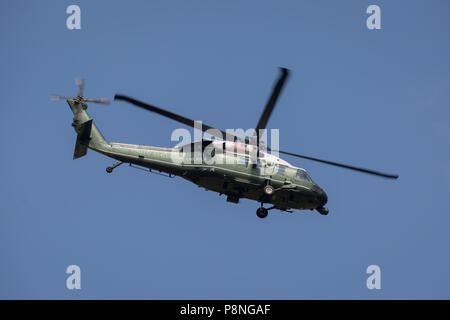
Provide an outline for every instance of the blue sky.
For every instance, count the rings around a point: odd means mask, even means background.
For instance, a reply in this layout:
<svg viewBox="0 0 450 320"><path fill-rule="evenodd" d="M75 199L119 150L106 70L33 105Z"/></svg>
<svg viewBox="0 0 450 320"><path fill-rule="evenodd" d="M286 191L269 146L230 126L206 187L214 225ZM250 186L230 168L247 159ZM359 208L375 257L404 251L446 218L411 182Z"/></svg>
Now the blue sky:
<svg viewBox="0 0 450 320"><path fill-rule="evenodd" d="M336 299L450 298L450 249L448 197L450 184L449 120L450 62L449 1L352 1L1 1L0 30L2 46L0 53L1 126L0 191L0 298L125 299ZM285 66L293 71L270 121L270 128L279 128L281 149L400 174L399 180L393 181L286 157L289 162L307 169L312 178L328 192L330 215L298 211L293 215L272 212L264 221L254 215L258 204L244 199L238 206L179 178L169 179L122 166L109 176L104 169L114 161L93 152L78 160L72 161L75 135L70 125L72 115L66 103L50 101L49 94L76 95L74 77L86 78L85 96L93 98L127 94L221 128L249 128L255 126L278 73L277 66ZM90 105L88 110L105 137L111 141L171 147L170 134L179 124L119 102L108 106ZM73 263L81 267L82 290L67 290L65 269ZM367 30L365 10L371 4L380 5L382 30ZM67 30L65 9L72 3L81 7L81 30ZM381 266L381 290L366 289L366 267L373 264Z"/></svg>

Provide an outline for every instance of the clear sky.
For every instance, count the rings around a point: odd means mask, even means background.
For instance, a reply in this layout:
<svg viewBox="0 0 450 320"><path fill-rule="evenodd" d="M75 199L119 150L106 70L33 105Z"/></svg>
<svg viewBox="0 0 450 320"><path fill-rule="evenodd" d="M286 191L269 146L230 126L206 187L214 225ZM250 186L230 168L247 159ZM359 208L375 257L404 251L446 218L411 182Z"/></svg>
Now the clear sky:
<svg viewBox="0 0 450 320"><path fill-rule="evenodd" d="M0 298L21 298L250 299L333 299L450 298L450 214L448 203L450 183L449 118L450 66L450 1L101 1L1 1L0 38L1 141L0 174ZM85 96L92 98L105 97L112 99L115 93L127 94L221 128L248 128L255 126L278 74L277 66L287 66L292 72L268 126L280 129L281 149L399 174L400 178L394 181L287 157L292 164L306 168L313 179L328 193L330 213L327 217L311 211L298 211L292 215L271 211L267 219L256 218L257 203L244 199L237 206L180 178L170 179L123 166L108 175L104 169L114 161L92 151L84 158L72 161L75 136L71 123L72 115L65 101L49 101L49 94L76 95L75 77L86 78ZM117 101L108 106L90 104L88 111L108 141L171 147L170 134L181 125ZM66 29L66 8L73 3L81 7L81 30ZM366 8L373 3L381 7L381 30L366 29ZM366 268L373 264L381 267L381 290L366 289ZM66 289L66 267L80 265L82 290Z"/></svg>

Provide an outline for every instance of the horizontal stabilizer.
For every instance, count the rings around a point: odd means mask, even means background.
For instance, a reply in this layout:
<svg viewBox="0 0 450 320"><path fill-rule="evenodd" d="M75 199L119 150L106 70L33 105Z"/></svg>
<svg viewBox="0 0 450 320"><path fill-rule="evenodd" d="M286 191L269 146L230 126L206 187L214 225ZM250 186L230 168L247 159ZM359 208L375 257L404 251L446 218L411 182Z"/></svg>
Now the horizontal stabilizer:
<svg viewBox="0 0 450 320"><path fill-rule="evenodd" d="M76 141L73 159L76 159L82 157L87 154L87 150L89 145L93 120L91 119L87 121L77 126L76 125L76 130L78 133Z"/></svg>

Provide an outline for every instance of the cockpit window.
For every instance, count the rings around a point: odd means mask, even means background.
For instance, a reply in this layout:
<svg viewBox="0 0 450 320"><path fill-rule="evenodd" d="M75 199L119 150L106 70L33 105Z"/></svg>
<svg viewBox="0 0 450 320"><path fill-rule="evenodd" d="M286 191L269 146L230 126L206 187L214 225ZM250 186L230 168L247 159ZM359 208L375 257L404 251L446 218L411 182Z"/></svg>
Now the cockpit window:
<svg viewBox="0 0 450 320"><path fill-rule="evenodd" d="M296 175L297 178L308 181L312 181L312 180L306 172L307 171L301 170L303 169L298 169Z"/></svg>

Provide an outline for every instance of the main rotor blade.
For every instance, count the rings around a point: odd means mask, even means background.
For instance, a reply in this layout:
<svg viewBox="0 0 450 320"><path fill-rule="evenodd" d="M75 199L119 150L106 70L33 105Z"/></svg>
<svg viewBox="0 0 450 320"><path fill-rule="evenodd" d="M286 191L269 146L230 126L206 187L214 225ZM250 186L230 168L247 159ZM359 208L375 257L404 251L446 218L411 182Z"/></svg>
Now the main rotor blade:
<svg viewBox="0 0 450 320"><path fill-rule="evenodd" d="M121 94L117 94L114 96L114 100L121 100L126 101L134 105L144 109L148 111L156 113L191 127L195 128L195 121L193 120L172 112L163 109L152 105ZM228 138L232 138L236 140L241 141L245 143L249 143L248 139L243 139L239 137L235 136L231 134L227 134L226 132L216 128L208 125L202 122L202 131L204 132L210 129L216 130L222 133L223 137Z"/></svg>
<svg viewBox="0 0 450 320"><path fill-rule="evenodd" d="M78 92L78 96L81 97L83 96L84 83L84 79L82 78L75 78L75 81L78 86L79 90Z"/></svg>
<svg viewBox="0 0 450 320"><path fill-rule="evenodd" d="M126 101L134 105L144 109L161 115L191 127L195 128L194 124L194 120L190 119L174 113L149 104L143 102L130 97L124 95L116 94L114 98L116 100L121 100ZM394 175L383 173L376 171L357 167L311 157L293 153L279 150L273 150L269 147L265 147L264 150L275 152L274 151L284 154L313 161L357 171L365 173L379 176L392 179L397 179L399 175ZM206 131L210 129L215 129L222 133L223 137L228 138L232 138L245 143L250 144L249 139L245 139L229 134L223 131L205 124L202 124L202 131Z"/></svg>
<svg viewBox="0 0 450 320"><path fill-rule="evenodd" d="M98 99L92 99L84 98L83 100L87 102L90 102L102 104L110 104L110 100L106 98Z"/></svg>
<svg viewBox="0 0 450 320"><path fill-rule="evenodd" d="M325 160L307 156L279 150L270 150L270 148L267 148L267 150L272 151L276 151L280 153L296 157L314 161L322 163L339 167L357 171L390 179L396 179L400 176L397 175L384 173L373 170L357 167L340 163Z"/></svg>
<svg viewBox="0 0 450 320"><path fill-rule="evenodd" d="M285 68L280 68L281 72L281 75L279 79L273 89L272 95L270 97L267 103L259 120L255 129L258 136L260 135L260 129L265 129L272 112L276 104L278 98L283 88L285 82L289 74L289 70Z"/></svg>

